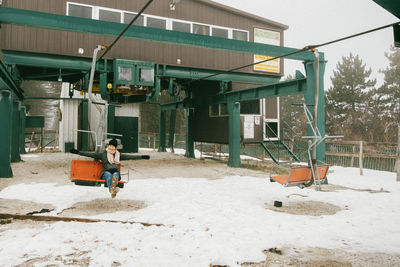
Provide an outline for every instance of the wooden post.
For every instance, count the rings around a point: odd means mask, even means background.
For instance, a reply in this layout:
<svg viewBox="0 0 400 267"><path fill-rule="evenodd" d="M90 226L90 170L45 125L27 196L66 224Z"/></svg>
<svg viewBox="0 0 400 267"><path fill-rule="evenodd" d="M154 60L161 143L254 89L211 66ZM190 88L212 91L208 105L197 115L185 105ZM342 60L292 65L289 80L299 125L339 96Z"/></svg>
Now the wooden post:
<svg viewBox="0 0 400 267"><path fill-rule="evenodd" d="M360 175L363 175L363 141L360 141L360 146L359 159Z"/></svg>
<svg viewBox="0 0 400 267"><path fill-rule="evenodd" d="M354 167L354 155L353 157L352 155L351 160L350 166L353 167ZM355 154L355 145L352 146L353 154Z"/></svg>
<svg viewBox="0 0 400 267"><path fill-rule="evenodd" d="M398 138L397 155L397 181L400 181L400 124L398 127Z"/></svg>

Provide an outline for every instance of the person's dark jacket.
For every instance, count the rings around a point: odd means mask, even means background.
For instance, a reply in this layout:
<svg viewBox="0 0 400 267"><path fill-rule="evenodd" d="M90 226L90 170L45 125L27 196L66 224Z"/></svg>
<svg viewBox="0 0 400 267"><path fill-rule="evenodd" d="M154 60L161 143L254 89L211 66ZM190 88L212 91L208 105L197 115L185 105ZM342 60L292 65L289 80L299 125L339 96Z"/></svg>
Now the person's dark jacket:
<svg viewBox="0 0 400 267"><path fill-rule="evenodd" d="M107 171L111 173L117 172L119 171L118 166L118 164L111 164L108 160L107 155L107 151L104 151L101 158L102 161L103 169L100 176L101 178L105 171Z"/></svg>

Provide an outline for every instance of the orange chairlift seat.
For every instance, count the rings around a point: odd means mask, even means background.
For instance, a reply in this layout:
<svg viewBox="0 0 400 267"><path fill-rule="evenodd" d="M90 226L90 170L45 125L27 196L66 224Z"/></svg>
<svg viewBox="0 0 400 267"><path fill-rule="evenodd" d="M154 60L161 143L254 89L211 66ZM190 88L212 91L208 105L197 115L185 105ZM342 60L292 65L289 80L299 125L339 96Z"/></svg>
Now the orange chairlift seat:
<svg viewBox="0 0 400 267"><path fill-rule="evenodd" d="M315 177L313 177L312 168L306 165L304 166L293 166L290 170L289 174L284 175L280 175L270 176L270 181L275 181L285 186L310 186L315 180L319 180L319 184L325 180L329 167L330 166L326 164L316 166L319 173L315 173Z"/></svg>
<svg viewBox="0 0 400 267"><path fill-rule="evenodd" d="M100 179L100 175L103 169L102 163L101 161L85 160L80 160L72 159L71 162L70 173L70 177L71 181L77 185L81 185L94 186L103 184L106 188L106 182L104 179ZM126 181L118 181L118 187L123 188ZM118 168L121 175L121 167L119 163Z"/></svg>

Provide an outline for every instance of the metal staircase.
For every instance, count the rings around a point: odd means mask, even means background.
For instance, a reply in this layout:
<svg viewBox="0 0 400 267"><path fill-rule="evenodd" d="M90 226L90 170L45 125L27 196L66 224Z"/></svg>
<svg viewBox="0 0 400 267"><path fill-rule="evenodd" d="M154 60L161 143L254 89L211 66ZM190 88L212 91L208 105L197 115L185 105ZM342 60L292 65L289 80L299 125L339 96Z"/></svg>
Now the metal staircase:
<svg viewBox="0 0 400 267"><path fill-rule="evenodd" d="M290 142L290 143L294 144L294 139L285 131L281 131L281 138L275 139L279 136L276 132L267 125L268 129L277 137L271 138L266 137L266 140L260 143L264 150L275 163L279 165L279 164L292 163L293 161L300 162L299 157L293 152L293 148L286 144ZM283 121L283 124L286 124L287 128L293 131L286 122ZM292 135L296 135L298 134L293 132Z"/></svg>
<svg viewBox="0 0 400 267"><path fill-rule="evenodd" d="M279 165L279 164L288 163L294 161L298 162L300 161L298 157L293 152L282 140L276 140L272 141L268 141L260 142L260 144L264 149L269 156L275 163Z"/></svg>

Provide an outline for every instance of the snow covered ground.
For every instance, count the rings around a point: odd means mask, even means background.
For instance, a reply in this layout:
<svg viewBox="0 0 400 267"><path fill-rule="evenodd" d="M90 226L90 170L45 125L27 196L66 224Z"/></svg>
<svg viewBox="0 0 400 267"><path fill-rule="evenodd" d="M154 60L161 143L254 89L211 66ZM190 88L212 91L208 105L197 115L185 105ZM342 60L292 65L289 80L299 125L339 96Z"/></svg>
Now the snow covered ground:
<svg viewBox="0 0 400 267"><path fill-rule="evenodd" d="M79 217L157 223L164 225L146 227L140 224L100 222L96 223L61 222L43 224L37 227L26 226L13 229L10 224L0 225L0 266L14 266L31 261L32 266L63 265L116 266L203 266L218 265L239 266L245 262L261 262L265 260L264 249L285 247L339 249L354 253L384 253L394 255L400 255L400 182L396 182L396 173L366 170L361 177L357 168L332 167L328 175L329 184L338 186L330 190L316 191L312 188L301 189L296 187L286 188L276 183L271 183L266 175L264 179L251 175L231 175L218 179L208 179L204 173L192 174L194 178L188 179L180 175L181 168L176 170L176 176L168 178L145 177L144 172L137 171L136 176L116 197L121 201L136 200L145 202L145 208L132 211L111 211L107 213ZM0 191L0 213L7 201L18 200L53 205L55 210L44 215L55 215L77 203L109 198L106 189L95 187L82 187L71 184L61 184L49 181L11 184ZM311 215L283 213L272 206L275 200L283 201L283 207L311 201L338 206L338 211L333 214ZM22 157L25 165L35 157L29 154ZM157 169L162 172L164 166L158 163Z"/></svg>

